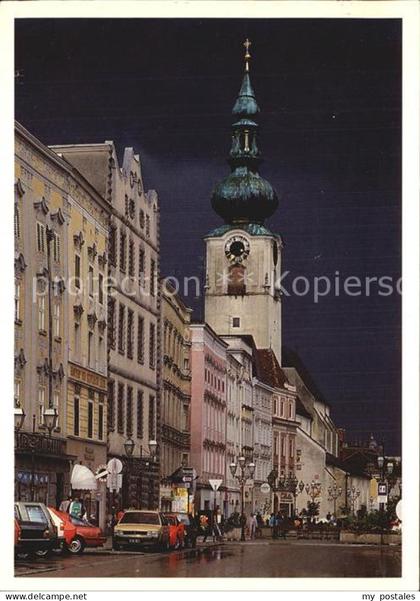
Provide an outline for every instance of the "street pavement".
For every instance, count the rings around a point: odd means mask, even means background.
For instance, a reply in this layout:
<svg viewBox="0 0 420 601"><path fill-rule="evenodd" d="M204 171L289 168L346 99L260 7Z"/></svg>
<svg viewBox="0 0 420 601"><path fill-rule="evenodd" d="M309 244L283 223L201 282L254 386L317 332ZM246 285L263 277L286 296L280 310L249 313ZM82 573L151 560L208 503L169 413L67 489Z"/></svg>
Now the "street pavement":
<svg viewBox="0 0 420 601"><path fill-rule="evenodd" d="M401 546L348 545L319 541L249 541L244 543L200 544L197 549L162 553L148 551L138 552L114 552L108 549L102 550L86 550L84 554L79 556L66 556L54 555L50 558L16 562L15 575L23 577L58 577L62 578L85 577L189 578L216 577L262 577L266 578L277 577L401 577Z"/></svg>

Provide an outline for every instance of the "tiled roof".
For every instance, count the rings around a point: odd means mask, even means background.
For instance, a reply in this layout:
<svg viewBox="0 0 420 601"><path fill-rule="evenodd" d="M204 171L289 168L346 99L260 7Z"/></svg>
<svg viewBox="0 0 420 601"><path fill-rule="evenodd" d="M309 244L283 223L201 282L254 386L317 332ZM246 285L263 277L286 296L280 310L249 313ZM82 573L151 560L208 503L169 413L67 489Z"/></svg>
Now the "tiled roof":
<svg viewBox="0 0 420 601"><path fill-rule="evenodd" d="M283 388L288 381L285 374L281 368L272 349L254 349L253 360L255 373L258 379L262 382L274 388Z"/></svg>

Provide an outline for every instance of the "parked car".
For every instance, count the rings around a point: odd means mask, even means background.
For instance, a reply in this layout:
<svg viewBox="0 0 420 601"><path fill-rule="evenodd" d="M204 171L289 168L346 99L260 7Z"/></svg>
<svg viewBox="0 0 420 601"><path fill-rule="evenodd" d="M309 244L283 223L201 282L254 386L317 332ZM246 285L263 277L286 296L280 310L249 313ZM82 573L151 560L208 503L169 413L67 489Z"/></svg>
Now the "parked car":
<svg viewBox="0 0 420 601"><path fill-rule="evenodd" d="M15 517L14 522L14 543L15 547L18 545L20 538L21 533L21 529L19 523Z"/></svg>
<svg viewBox="0 0 420 601"><path fill-rule="evenodd" d="M64 533L66 544L66 549L73 554L81 554L86 547L102 547L106 540L101 529L97 526L93 525L86 520L81 518L77 518L59 510L53 510L64 523Z"/></svg>
<svg viewBox="0 0 420 601"><path fill-rule="evenodd" d="M186 547L195 548L198 534L198 529L192 514L180 513L176 515L178 519L184 526L184 546Z"/></svg>
<svg viewBox="0 0 420 601"><path fill-rule="evenodd" d="M126 546L133 546L140 547L153 546L165 550L170 550L169 528L167 521L164 515L158 511L146 510L127 510L115 526L113 537L113 550L119 550Z"/></svg>
<svg viewBox="0 0 420 601"><path fill-rule="evenodd" d="M57 531L47 507L43 503L31 502L15 502L15 518L18 522L21 532L15 551L18 556L25 556L36 553L44 556L57 546Z"/></svg>
<svg viewBox="0 0 420 601"><path fill-rule="evenodd" d="M49 511L59 520L62 525L62 534L64 541L63 550L67 550L68 547L76 536L76 526L72 524L69 518L69 514L60 511L52 507L48 507Z"/></svg>
<svg viewBox="0 0 420 601"><path fill-rule="evenodd" d="M184 547L184 543L185 529L184 523L179 520L176 514L170 513L165 513L163 514L167 521L169 528L169 534L170 546L176 549Z"/></svg>

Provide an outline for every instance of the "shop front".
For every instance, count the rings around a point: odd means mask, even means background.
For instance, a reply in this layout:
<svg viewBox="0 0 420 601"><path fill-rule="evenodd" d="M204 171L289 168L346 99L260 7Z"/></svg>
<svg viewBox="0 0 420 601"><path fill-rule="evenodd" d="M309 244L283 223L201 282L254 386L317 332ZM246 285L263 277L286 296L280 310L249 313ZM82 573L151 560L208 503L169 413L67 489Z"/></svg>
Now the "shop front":
<svg viewBox="0 0 420 601"><path fill-rule="evenodd" d="M67 453L66 440L55 437L51 437L35 432L31 433L20 431L15 433L15 500L24 501L36 501L44 503L49 506L58 507L62 501L68 496L70 488L70 471L71 463L75 458Z"/></svg>

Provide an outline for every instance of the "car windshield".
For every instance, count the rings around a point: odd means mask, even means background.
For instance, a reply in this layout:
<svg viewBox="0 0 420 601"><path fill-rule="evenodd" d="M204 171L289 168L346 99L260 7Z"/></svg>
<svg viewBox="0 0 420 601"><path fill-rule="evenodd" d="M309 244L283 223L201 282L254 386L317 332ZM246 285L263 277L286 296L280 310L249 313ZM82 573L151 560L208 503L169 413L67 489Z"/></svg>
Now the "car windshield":
<svg viewBox="0 0 420 601"><path fill-rule="evenodd" d="M173 516L164 515L167 521L167 523L171 525L175 525L176 523L176 518Z"/></svg>
<svg viewBox="0 0 420 601"><path fill-rule="evenodd" d="M145 524L160 525L158 514L154 513L142 512L126 512L121 519L119 523L122 524L124 523L129 524Z"/></svg>
<svg viewBox="0 0 420 601"><path fill-rule="evenodd" d="M36 522L47 523L47 519L41 507L37 506L26 505L25 508L28 516L28 520L32 522Z"/></svg>
<svg viewBox="0 0 420 601"><path fill-rule="evenodd" d="M93 526L86 520L73 517L75 516L70 516L70 519L73 525L80 526Z"/></svg>

